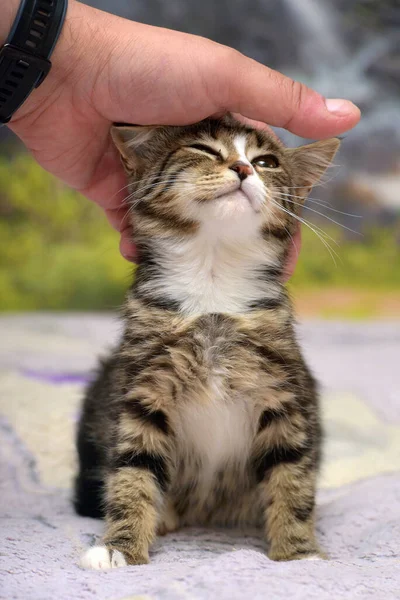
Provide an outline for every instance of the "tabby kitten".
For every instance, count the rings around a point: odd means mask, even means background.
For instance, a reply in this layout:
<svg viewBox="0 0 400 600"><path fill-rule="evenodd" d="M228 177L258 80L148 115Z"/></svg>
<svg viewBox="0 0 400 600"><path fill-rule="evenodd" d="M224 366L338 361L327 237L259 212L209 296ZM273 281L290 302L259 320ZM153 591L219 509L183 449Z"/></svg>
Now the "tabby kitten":
<svg viewBox="0 0 400 600"><path fill-rule="evenodd" d="M149 562L149 548L155 537L188 525L252 525L263 529L268 543L268 556L274 560L291 560L321 556L314 530L315 485L320 453L321 430L316 385L304 361L295 336L292 309L281 277L301 206L291 201L291 194L304 199L326 169L338 149L339 141L332 139L289 150L269 134L226 117L183 127L115 126L111 132L129 175L132 223L141 260L123 309L124 332L118 346L102 365L96 380L87 390L78 436L80 468L76 481L75 506L80 515L106 518L106 531L101 545L89 549L81 560L84 567L103 569Z"/></svg>

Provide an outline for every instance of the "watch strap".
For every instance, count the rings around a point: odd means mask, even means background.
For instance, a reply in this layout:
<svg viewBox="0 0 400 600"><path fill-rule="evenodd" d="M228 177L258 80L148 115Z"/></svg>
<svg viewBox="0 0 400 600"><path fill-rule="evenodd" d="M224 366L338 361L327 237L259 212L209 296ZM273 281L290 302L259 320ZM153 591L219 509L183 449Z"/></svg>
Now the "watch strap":
<svg viewBox="0 0 400 600"><path fill-rule="evenodd" d="M64 22L67 6L67 0L22 0L16 17L10 33L4 45L0 50L0 124L8 122L34 89L40 85L47 75L51 67L50 57L60 34Z"/></svg>

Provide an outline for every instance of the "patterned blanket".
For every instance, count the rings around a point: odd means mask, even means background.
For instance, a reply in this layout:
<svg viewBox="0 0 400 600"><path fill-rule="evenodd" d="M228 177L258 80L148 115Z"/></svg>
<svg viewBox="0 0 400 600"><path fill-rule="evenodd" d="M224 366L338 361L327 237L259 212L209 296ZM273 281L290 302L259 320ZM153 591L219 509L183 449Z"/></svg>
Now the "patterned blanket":
<svg viewBox="0 0 400 600"><path fill-rule="evenodd" d="M334 598L388 600L400 599L400 379L399 375L400 341L400 323L359 323L309 322L299 326L299 334L309 362L323 386L323 407L326 436L325 456L318 497L318 535L331 560L274 563L265 556L263 540L256 531L189 529L159 539L151 551L151 565L124 568L107 572L91 572L80 569L77 563L81 551L95 540L102 527L101 522L77 517L71 508L70 487L75 465L73 438L83 388L98 355L112 344L118 334L118 324L107 315L45 315L0 316L0 598L6 600L76 600L197 600L290 599L325 600Z"/></svg>

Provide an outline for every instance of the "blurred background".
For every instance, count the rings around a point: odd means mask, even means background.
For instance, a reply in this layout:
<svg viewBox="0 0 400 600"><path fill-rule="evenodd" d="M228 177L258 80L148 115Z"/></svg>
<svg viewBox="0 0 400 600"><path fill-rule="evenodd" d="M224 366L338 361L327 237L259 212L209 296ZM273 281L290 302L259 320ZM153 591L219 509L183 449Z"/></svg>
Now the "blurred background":
<svg viewBox="0 0 400 600"><path fill-rule="evenodd" d="M303 213L303 250L297 271L290 284L300 316L315 316L329 318L400 318L400 0L216 0L90 0L88 4L131 19L202 35L231 46L264 63L310 85L326 96L350 98L362 108L363 118L359 126L344 137L341 151L322 184L315 187ZM53 310L109 310L118 307L131 277L132 267L118 254L118 239L97 207L65 187L37 166L6 128L1 128L0 135L0 311ZM277 131L286 144L297 145L305 141L282 131Z"/></svg>

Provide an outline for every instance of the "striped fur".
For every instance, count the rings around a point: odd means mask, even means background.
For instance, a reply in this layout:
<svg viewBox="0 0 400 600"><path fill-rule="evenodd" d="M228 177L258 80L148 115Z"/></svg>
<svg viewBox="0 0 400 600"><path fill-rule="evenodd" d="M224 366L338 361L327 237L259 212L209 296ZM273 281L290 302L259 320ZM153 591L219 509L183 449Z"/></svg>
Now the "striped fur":
<svg viewBox="0 0 400 600"><path fill-rule="evenodd" d="M98 569L149 561L149 548L155 537L185 525L250 525L264 528L270 559L291 560L320 554L314 531L314 503L321 435L316 385L304 361L294 333L292 307L280 277L296 223L280 193L296 189L296 196L305 195L326 169L339 144L333 139L291 151L263 131L255 131L228 117L219 121L207 120L189 127L118 127L112 132L130 178L131 215L141 259L133 286L128 293L123 310L124 332L119 345L102 365L97 378L87 391L78 436L80 470L76 480L75 507L79 514L106 518L103 546L89 550L82 564Z"/></svg>

